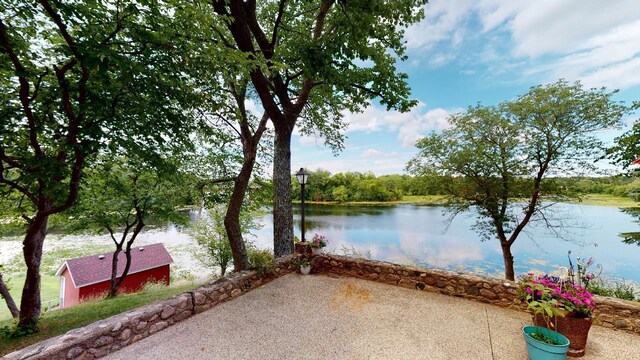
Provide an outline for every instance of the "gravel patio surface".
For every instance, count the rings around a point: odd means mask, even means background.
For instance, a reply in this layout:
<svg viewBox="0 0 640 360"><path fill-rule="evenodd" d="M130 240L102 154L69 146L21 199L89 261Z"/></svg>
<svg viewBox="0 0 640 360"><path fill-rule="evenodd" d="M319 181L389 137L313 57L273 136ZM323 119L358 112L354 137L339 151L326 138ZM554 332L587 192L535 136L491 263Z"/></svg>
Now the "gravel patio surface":
<svg viewBox="0 0 640 360"><path fill-rule="evenodd" d="M521 328L530 323L530 317L524 313L449 296L413 290L358 279L290 274L246 294L168 328L108 356L107 359L169 359L173 360L226 359L483 359L526 360L527 356ZM640 360L640 337L595 326L591 330L585 360L597 359Z"/></svg>

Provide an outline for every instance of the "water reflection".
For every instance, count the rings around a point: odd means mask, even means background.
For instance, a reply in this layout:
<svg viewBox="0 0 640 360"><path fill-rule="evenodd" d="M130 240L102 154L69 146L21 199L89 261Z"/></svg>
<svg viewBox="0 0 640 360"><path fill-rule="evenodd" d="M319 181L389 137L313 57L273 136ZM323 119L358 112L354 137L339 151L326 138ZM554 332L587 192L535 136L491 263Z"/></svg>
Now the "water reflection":
<svg viewBox="0 0 640 360"><path fill-rule="evenodd" d="M343 247L352 248L362 253L370 252L373 258L394 262L455 270L466 270L492 275L502 276L504 267L500 246L496 240L482 242L479 237L472 229L476 215L472 212L459 215L447 229L445 217L440 206L429 207L408 205L377 207L367 207L311 205L305 215L306 237L311 238L314 233L322 233L330 240L329 251L341 254ZM516 273L525 273L533 270L549 272L567 264L567 251L571 249L573 256L593 257L604 266L606 277L624 279L640 282L640 246L623 244L617 234L621 231L635 228L634 219L616 208L571 204L561 204L554 210L555 216L566 218L562 239L554 238L554 234L541 226L533 226L517 240L513 247ZM272 219L270 214L260 219L265 226L257 233L256 245L263 247L272 247ZM300 220L299 207L295 207L295 233L299 238Z"/></svg>

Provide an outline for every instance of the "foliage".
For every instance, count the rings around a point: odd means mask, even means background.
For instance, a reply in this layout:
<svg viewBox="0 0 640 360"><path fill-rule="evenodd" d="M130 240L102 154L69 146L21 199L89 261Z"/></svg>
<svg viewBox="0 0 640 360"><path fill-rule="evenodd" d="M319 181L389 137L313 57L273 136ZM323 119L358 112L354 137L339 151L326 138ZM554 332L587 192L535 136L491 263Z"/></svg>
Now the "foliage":
<svg viewBox="0 0 640 360"><path fill-rule="evenodd" d="M576 317L589 317L595 308L595 303L593 299L593 294L581 286L567 281L563 281L559 278L546 276L535 278L531 276L524 276L519 279L519 286L516 293L521 299L529 303L531 307L544 307L548 316L553 316L545 309L550 306L556 309L562 309L567 312L574 313ZM531 305L532 301L536 304Z"/></svg>
<svg viewBox="0 0 640 360"><path fill-rule="evenodd" d="M623 232L618 235L623 238L622 240L624 243L632 245L633 244L640 246L640 232ZM632 207L628 208L622 208L621 211L630 215L636 218L635 222L640 222L640 207Z"/></svg>
<svg viewBox="0 0 640 360"><path fill-rule="evenodd" d="M342 245L341 250L344 256L354 257L359 258L372 259L372 255L370 250L365 251L367 252L362 252L358 250L352 245L349 247Z"/></svg>
<svg viewBox="0 0 640 360"><path fill-rule="evenodd" d="M319 249L322 248L326 247L328 242L327 241L323 235L318 234L314 234L314 235L309 245L310 247Z"/></svg>
<svg viewBox="0 0 640 360"><path fill-rule="evenodd" d="M628 169L632 164L632 162L640 157L640 120L636 119L631 129L626 132L622 135L614 139L614 145L607 149L607 158L611 160L613 163L623 167L624 169ZM640 102L634 102L632 106L636 109L640 108ZM638 173L632 170L631 173Z"/></svg>
<svg viewBox="0 0 640 360"><path fill-rule="evenodd" d="M274 261L274 257L271 251L267 250L261 250L256 248L252 246L248 246L248 250L249 268L256 271L260 276L268 275L272 275L274 272L274 267L273 263Z"/></svg>
<svg viewBox="0 0 640 360"><path fill-rule="evenodd" d="M332 174L322 169L309 172L308 184L305 188L305 200L320 201L352 202L375 201L383 202L400 200L404 193L411 194L415 193L426 194L421 186L416 186L417 181L412 177L404 175L388 175L377 177L372 173L364 173L352 172ZM300 186L295 179L292 183L292 198L300 201Z"/></svg>
<svg viewBox="0 0 640 360"><path fill-rule="evenodd" d="M195 222L191 226L191 232L198 243L207 252L206 263L211 266L220 268L220 276L224 276L229 266L233 264L233 259L230 245L227 233L225 229L224 220L225 215L224 210L221 206L215 206L207 210L203 218ZM241 212L240 218L242 231L246 235L250 235L249 231L253 229L257 229L261 226L256 220L255 212L245 211Z"/></svg>
<svg viewBox="0 0 640 360"><path fill-rule="evenodd" d="M312 266L316 259L316 258L309 254L300 254L295 258L291 261L292 265L296 267L305 267Z"/></svg>
<svg viewBox="0 0 640 360"><path fill-rule="evenodd" d="M156 221L169 221L179 224L184 224L187 220L184 214L177 210L180 205L184 205L184 181L174 167L162 161L155 163L147 163L131 157L122 157L113 159L105 159L98 162L87 170L78 203L74 209L68 212L70 216L69 220L74 226L69 229L75 232L107 231L113 237L116 230L123 229L127 231L138 222L136 215L140 215L143 220L152 217Z"/></svg>
<svg viewBox="0 0 640 360"><path fill-rule="evenodd" d="M595 170L594 161L602 151L602 144L594 135L596 131L617 126L632 109L611 99L615 93L600 89L585 90L580 83L570 84L562 80L552 84L534 87L527 93L514 100L494 106L476 106L468 108L464 113L452 115L449 119L451 127L438 134L434 133L418 141L419 154L408 163L407 168L412 174L442 181L442 188L449 193L451 201L448 208L454 215L471 208L478 212L476 229L484 239L498 238L502 248L507 279L514 280L511 246L530 222L537 222L555 230L562 229L562 219L555 219L549 209L555 201L575 195L548 177L580 174ZM545 203L543 199L554 199Z"/></svg>
<svg viewBox="0 0 640 360"><path fill-rule="evenodd" d="M619 298L620 299L633 301L636 300L640 300L640 298L636 297L636 291L632 284L628 283L624 281L608 281L598 280L590 283L588 289L592 294L596 295Z"/></svg>
<svg viewBox="0 0 640 360"><path fill-rule="evenodd" d="M21 303L20 326L36 328L40 314L39 287L39 265L49 217L69 209L77 202L85 168L94 161L98 152L120 148L133 149L150 158L190 143L190 134L197 124L194 109L203 99L194 85L194 73L184 65L216 62L193 61L191 52L200 42L183 38L175 42L181 24L190 22L177 21L185 8L193 8L192 2L179 0L151 2L93 1L88 2L43 0L36 2L6 0L0 10L0 100L3 105L0 114L0 196L12 205L0 208L0 212L12 218L21 217L27 224L23 250L27 272ZM213 59L217 53L213 52L207 57Z"/></svg>

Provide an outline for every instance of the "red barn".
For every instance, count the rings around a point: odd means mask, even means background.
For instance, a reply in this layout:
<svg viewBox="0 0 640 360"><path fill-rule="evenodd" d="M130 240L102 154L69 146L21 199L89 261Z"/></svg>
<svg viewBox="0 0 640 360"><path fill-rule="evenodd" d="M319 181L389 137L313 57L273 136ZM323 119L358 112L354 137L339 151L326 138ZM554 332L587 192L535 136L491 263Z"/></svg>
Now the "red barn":
<svg viewBox="0 0 640 360"><path fill-rule="evenodd" d="M113 252L66 260L55 276L60 276L60 307L64 308L76 305L86 299L101 296L108 292L110 286ZM131 265L128 273L118 292L126 293L137 292L148 282L162 282L168 286L170 282L170 265L174 261L162 243L131 248ZM123 273L126 262L125 253L121 252L118 256L118 277Z"/></svg>

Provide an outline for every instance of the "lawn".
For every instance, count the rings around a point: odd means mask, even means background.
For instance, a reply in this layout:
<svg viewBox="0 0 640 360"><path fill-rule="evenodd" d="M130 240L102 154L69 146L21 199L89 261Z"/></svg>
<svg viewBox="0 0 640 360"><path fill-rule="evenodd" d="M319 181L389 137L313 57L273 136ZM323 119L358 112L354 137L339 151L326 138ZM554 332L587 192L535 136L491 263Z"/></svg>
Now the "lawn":
<svg viewBox="0 0 640 360"><path fill-rule="evenodd" d="M168 287L154 286L145 291L134 294L121 295L114 299L105 299L88 302L69 308L45 313L39 321L41 332L27 336L18 338L8 338L0 336L0 356L52 337L63 334L70 330L87 325L91 323L144 305L158 300L165 299L190 290L198 286L192 283ZM0 321L0 328L7 327L11 328L15 326L13 320Z"/></svg>
<svg viewBox="0 0 640 360"><path fill-rule="evenodd" d="M50 307L57 306L59 297L59 277L43 274L41 277L42 280L41 285L41 297L43 305L43 308L46 308L46 302L52 299ZM25 274L15 275L16 276L5 277L5 281L10 280L10 292L15 302L19 306L23 286L25 278ZM11 319L11 315L4 300L0 299L0 321Z"/></svg>
<svg viewBox="0 0 640 360"><path fill-rule="evenodd" d="M628 197L620 197L611 195L603 194L589 194L583 196L582 201L579 203L586 205L612 206L615 207L633 207L638 206L638 203L634 200Z"/></svg>

